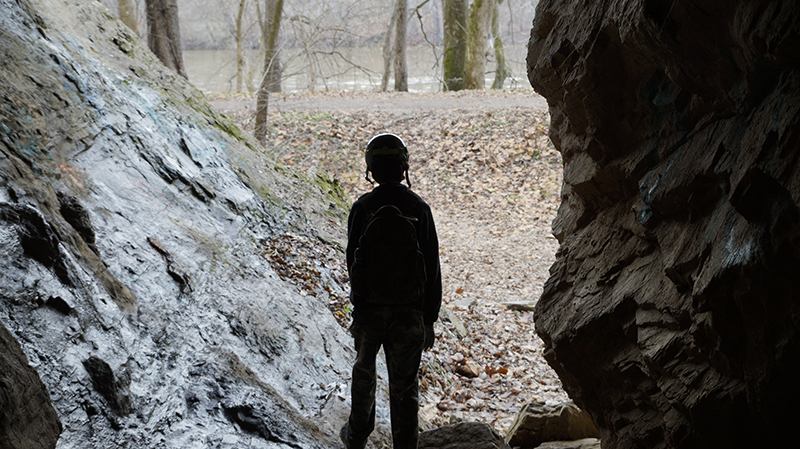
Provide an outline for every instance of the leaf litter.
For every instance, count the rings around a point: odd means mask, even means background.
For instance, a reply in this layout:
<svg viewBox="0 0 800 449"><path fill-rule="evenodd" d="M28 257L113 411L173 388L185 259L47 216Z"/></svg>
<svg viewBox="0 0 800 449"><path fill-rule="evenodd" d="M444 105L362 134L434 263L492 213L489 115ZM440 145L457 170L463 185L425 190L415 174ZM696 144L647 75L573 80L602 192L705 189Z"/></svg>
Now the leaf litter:
<svg viewBox="0 0 800 449"><path fill-rule="evenodd" d="M534 332L533 312L558 246L550 227L558 207L562 175L561 158L547 136L549 117L545 107L502 106L503 95L537 96L531 90L500 94L490 91L465 92L394 95L390 93L313 93L274 95L269 117L268 154L280 163L300 169L320 168L328 172L353 200L371 188L364 178L363 150L370 137L383 132L397 133L409 146L412 188L431 205L439 234L444 294L434 349L424 353L420 373L421 421L432 427L465 420L486 422L505 434L526 402L561 402L569 400L556 375L543 358L543 342ZM301 293L323 298L342 327L350 324L347 275L343 253L319 241L295 235L282 235L264 242L264 255L281 277L298 286ZM252 131L253 109L241 107L217 107L245 130ZM453 109L436 107L456 95L470 99L468 107ZM212 103L231 105L237 101L253 103L249 97L211 97ZM363 101L366 107L337 107L341 102L355 99ZM402 106L391 109L371 107L387 99ZM292 102L303 101L303 109L291 109Z"/></svg>

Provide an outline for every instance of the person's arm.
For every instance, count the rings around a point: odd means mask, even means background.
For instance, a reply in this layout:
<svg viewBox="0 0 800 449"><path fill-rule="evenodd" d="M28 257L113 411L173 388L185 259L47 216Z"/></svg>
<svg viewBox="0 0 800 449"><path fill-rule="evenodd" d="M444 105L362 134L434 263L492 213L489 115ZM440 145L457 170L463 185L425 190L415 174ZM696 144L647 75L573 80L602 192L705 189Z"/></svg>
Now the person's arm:
<svg viewBox="0 0 800 449"><path fill-rule="evenodd" d="M424 295L423 306L424 319L426 324L431 324L437 321L442 299L442 284L439 254L439 248L438 239L432 214L428 205L423 203L425 208L422 223L423 236L424 244L422 250L425 260L427 278Z"/></svg>
<svg viewBox="0 0 800 449"><path fill-rule="evenodd" d="M348 233L347 231L348 238L346 252L346 256L347 270L349 270L354 260L355 251L358 246L358 240L362 232L362 221L361 216L362 212L362 208L360 203L357 200L351 207L348 219Z"/></svg>

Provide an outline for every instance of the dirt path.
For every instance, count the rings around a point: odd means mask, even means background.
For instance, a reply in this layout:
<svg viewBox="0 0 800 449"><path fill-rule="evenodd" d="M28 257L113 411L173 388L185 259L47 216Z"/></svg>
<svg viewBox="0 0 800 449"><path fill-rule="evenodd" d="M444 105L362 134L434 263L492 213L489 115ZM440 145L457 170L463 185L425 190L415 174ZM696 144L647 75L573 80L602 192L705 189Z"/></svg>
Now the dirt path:
<svg viewBox="0 0 800 449"><path fill-rule="evenodd" d="M477 92L467 91L439 93L365 92L337 92L274 94L270 95L270 110L274 112L301 111L350 111L387 112L401 114L410 114L423 110L483 110L488 111L512 108L526 108L546 110L547 106L545 99L531 90L516 90L486 91ZM209 97L210 101L218 110L238 112L246 111L252 112L254 103L249 96L233 95Z"/></svg>
<svg viewBox="0 0 800 449"><path fill-rule="evenodd" d="M414 94L402 93L330 93L271 95L268 152L285 164L304 169L315 167L326 169L353 199L370 188L363 178L363 148L369 138L381 132L397 132L410 147L412 187L432 206L439 235L444 292L442 313L436 327L438 338L433 351L424 353L421 382L423 420L435 426L466 419L490 423L501 432L507 431L519 409L527 402L567 400L559 381L542 357L542 343L533 330L533 308L541 293L558 245L549 228L559 204L562 160L546 136L549 119L545 100L530 90ZM251 128L253 101L247 97L211 97L212 104L246 129ZM340 298L339 311L346 310L346 298Z"/></svg>

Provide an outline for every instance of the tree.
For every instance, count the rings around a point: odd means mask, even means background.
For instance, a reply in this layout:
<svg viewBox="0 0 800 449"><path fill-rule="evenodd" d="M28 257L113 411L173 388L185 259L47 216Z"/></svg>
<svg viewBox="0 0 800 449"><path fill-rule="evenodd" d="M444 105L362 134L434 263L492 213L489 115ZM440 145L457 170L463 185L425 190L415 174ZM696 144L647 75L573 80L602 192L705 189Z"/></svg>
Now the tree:
<svg viewBox="0 0 800 449"><path fill-rule="evenodd" d="M164 65L172 69L180 75L187 78L183 60L180 35L177 0L146 0L146 6L148 30L148 46Z"/></svg>
<svg viewBox="0 0 800 449"><path fill-rule="evenodd" d="M397 18L395 31L394 56L395 91L399 91L408 92L406 55L406 43L407 19L408 15L407 10L407 0L397 0L395 9Z"/></svg>
<svg viewBox="0 0 800 449"><path fill-rule="evenodd" d="M389 75L392 65L392 57L393 53L392 44L392 35L398 19L398 8L393 8L393 13L390 19L388 28L384 36L383 49L383 72L380 90L384 92L388 90Z"/></svg>
<svg viewBox="0 0 800 449"><path fill-rule="evenodd" d="M270 62L265 63L267 92L280 92L281 88L282 68L277 43L283 12L283 1L281 0L279 5L277 0L265 0L264 14L262 15L258 0L256 3L256 7L259 24L261 31L261 47L265 60Z"/></svg>
<svg viewBox="0 0 800 449"><path fill-rule="evenodd" d="M239 6L235 28L236 52L236 92L241 92L243 87L243 78L245 70L244 48L244 26L243 19L246 7L246 0L239 0Z"/></svg>
<svg viewBox="0 0 800 449"><path fill-rule="evenodd" d="M383 48L383 73L381 81L381 91L386 91L388 87L389 74L392 67L394 67L395 91L408 91L407 72L407 39L406 39L408 19L408 13L407 0L396 0L392 15L387 30L384 35ZM394 39L391 38L394 32Z"/></svg>
<svg viewBox="0 0 800 449"><path fill-rule="evenodd" d="M467 45L466 65L465 70L465 87L468 89L481 89L485 88L485 66L487 41L492 13L495 0L474 0L470 7L468 28Z"/></svg>
<svg viewBox="0 0 800 449"><path fill-rule="evenodd" d="M118 0L118 9L120 20L133 31L137 33L138 25L138 19L137 14L136 5L134 0Z"/></svg>
<svg viewBox="0 0 800 449"><path fill-rule="evenodd" d="M491 89L502 89L505 81L509 73L505 63L505 55L499 27L499 6L502 0L497 0L494 4L492 16L491 31L494 42L494 48L496 64L495 78Z"/></svg>
<svg viewBox="0 0 800 449"><path fill-rule="evenodd" d="M262 145L266 145L267 120L270 86L274 86L274 80L270 76L271 71L276 62L277 48L277 43L283 8L283 0L268 0L268 5L267 10L270 14L267 18L265 49L264 68L260 86L257 95L256 112L255 133L255 137L260 141ZM278 84L281 79L278 76Z"/></svg>
<svg viewBox="0 0 800 449"><path fill-rule="evenodd" d="M443 0L444 28L443 44L444 48L443 73L443 91L456 91L464 89L467 41L468 0Z"/></svg>

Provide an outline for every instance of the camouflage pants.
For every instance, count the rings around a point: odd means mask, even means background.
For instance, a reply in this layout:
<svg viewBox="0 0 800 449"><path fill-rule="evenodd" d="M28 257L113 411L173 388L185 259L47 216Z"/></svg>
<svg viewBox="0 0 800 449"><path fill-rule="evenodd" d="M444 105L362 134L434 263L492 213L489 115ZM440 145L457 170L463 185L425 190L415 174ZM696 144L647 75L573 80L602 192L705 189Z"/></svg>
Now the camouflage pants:
<svg viewBox="0 0 800 449"><path fill-rule="evenodd" d="M390 307L357 311L351 331L354 337L357 357L353 367L351 392L352 406L348 423L350 432L349 447L362 448L375 425L376 357L379 350L383 345L389 376L391 423L394 449L416 449L418 440L418 404L419 400L418 379L418 372L424 340L423 312L410 308Z"/></svg>

